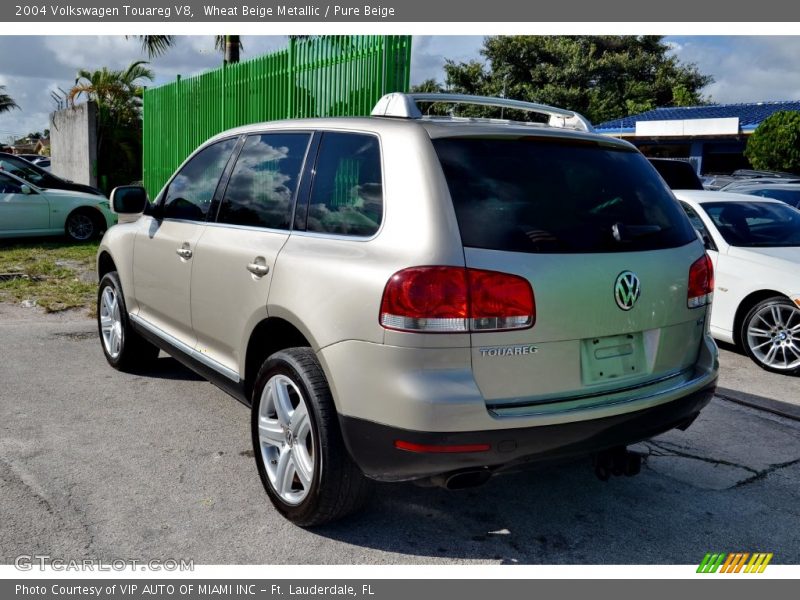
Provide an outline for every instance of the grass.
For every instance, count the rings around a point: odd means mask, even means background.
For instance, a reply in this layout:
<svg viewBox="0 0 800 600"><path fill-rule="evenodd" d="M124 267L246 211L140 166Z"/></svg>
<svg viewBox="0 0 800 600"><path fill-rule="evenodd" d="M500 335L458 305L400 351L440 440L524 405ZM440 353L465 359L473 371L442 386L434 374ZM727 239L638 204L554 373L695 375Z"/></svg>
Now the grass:
<svg viewBox="0 0 800 600"><path fill-rule="evenodd" d="M61 242L46 242L37 241L29 243L17 243L9 245L0 245L0 274L18 273L24 276L4 281L0 279L0 301L13 302L33 301L47 312L56 312L70 309L87 308L91 313L94 309L97 284L87 274L93 272L98 243L94 242L76 244Z"/></svg>

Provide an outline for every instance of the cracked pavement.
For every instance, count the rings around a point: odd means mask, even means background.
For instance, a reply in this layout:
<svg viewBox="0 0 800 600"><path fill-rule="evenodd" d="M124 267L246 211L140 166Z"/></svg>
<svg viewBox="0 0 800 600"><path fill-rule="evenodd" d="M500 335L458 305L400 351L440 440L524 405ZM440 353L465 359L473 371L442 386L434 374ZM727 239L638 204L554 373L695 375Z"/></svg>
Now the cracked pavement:
<svg viewBox="0 0 800 600"><path fill-rule="evenodd" d="M19 554L45 554L66 559L192 559L199 564L446 564L450 563L525 564L696 564L708 551L774 551L774 564L800 564L800 422L716 398L689 430L671 432L637 446L647 456L639 477L615 477L604 483L595 478L588 460L546 469L497 477L482 487L457 493L405 484L380 485L368 510L355 518L311 531L296 528L279 517L267 500L255 470L249 436L248 409L163 355L147 377L118 373L104 363L93 321L74 314L47 316L0 303L0 563L10 563ZM738 375L764 396L771 386L756 386L760 371L752 365L752 373Z"/></svg>

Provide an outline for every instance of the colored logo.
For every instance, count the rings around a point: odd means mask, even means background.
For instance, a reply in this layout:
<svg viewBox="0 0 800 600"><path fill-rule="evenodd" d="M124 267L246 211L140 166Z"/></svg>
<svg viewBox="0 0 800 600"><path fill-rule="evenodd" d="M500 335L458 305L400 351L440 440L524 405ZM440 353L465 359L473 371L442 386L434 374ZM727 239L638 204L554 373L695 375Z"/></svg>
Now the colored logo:
<svg viewBox="0 0 800 600"><path fill-rule="evenodd" d="M697 569L696 573L763 573L769 563L773 557L773 553L747 553L740 552L736 553L707 553L704 557Z"/></svg>

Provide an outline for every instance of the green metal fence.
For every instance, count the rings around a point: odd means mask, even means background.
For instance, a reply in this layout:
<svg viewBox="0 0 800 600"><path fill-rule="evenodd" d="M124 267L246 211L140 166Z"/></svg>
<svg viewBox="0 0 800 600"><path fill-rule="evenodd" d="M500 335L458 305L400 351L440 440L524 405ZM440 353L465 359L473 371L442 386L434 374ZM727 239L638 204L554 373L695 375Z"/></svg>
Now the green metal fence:
<svg viewBox="0 0 800 600"><path fill-rule="evenodd" d="M288 48L244 62L224 67L189 78L178 78L175 82L145 91L143 114L143 182L152 198L181 162L201 143L215 134L235 126L278 119L326 116L347 116L368 115L374 104L384 93L407 90L409 86L411 36L322 36L305 39L290 39Z"/></svg>

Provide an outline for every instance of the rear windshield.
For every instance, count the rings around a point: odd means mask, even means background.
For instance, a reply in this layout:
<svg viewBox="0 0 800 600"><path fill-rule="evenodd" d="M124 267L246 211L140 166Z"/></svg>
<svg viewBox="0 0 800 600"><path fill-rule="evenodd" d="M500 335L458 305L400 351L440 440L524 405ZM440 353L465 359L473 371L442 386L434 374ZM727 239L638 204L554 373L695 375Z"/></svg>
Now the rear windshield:
<svg viewBox="0 0 800 600"><path fill-rule="evenodd" d="M682 246L697 238L682 210L649 162L637 151L609 147L591 142L524 137L520 138L443 138L433 140L453 201L464 246L529 253L580 253L642 251Z"/></svg>
<svg viewBox="0 0 800 600"><path fill-rule="evenodd" d="M702 182L700 180L691 164L683 161L661 159L663 160L652 160L651 162L670 188L674 190L703 190Z"/></svg>

